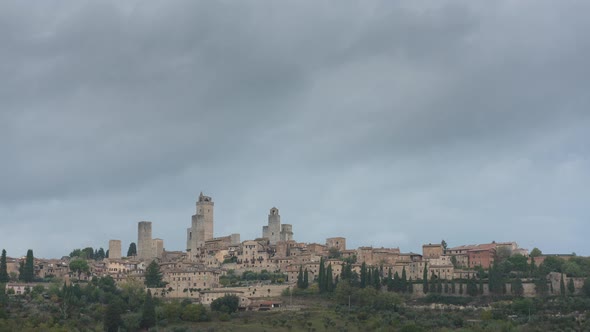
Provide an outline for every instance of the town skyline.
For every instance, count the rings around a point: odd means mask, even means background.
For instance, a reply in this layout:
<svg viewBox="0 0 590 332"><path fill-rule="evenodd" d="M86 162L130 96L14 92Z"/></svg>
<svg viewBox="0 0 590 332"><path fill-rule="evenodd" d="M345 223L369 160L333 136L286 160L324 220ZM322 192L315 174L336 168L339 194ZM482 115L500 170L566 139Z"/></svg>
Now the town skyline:
<svg viewBox="0 0 590 332"><path fill-rule="evenodd" d="M66 248L62 255L45 256L29 246L25 251L31 249L35 252L36 257L43 258L57 258L68 255L74 249L81 249L87 247L91 247L97 250L100 248L107 250L109 246L109 241L115 239L121 242L121 250L123 254L131 243L138 245L139 241L136 227L138 222L140 224L148 222L150 225L150 236L163 240L163 249L166 251L185 251L191 247L174 241L170 241L159 235L163 229L169 229L174 225L168 224L163 224L156 221L145 219L134 223L134 237L130 239L115 236L105 240L95 239L94 244L82 243L71 248ZM322 244L326 238L341 237L347 239L348 247L353 248L369 247L378 248L399 248L402 252L413 253L417 253L421 252L424 245L434 244L438 245L443 241L450 246L448 248L470 245L477 245L487 243L506 243L513 242L521 244L517 239L496 239L484 241L464 243L452 243L443 237L440 241L424 241L416 248L404 248L394 243L388 243L380 245L361 243L353 238L344 236L340 234L331 234L321 238L309 241L301 240L296 236L293 240L304 243L313 244ZM256 229L246 233L254 235L247 237L243 237L241 233L236 232L230 234L237 234L239 242L248 241L258 239L265 237L260 229ZM216 238L221 236L230 235L227 226L223 226L217 219L215 223L216 226L212 236ZM521 247L530 251L534 248L540 248L544 254L573 254L587 256L583 254L574 252L561 252L559 253L546 251L542 245L537 245L529 246L521 245ZM210 199L212 198L208 196L203 196L203 192L201 192L197 202L203 197ZM280 211L275 205L269 209L271 214L273 210ZM180 224L178 231L183 233L184 229ZM26 255L10 255L16 258L25 256ZM219 213L219 209L215 209L215 216ZM262 224L253 226L256 228L260 228ZM187 221L184 226L191 225ZM10 248L6 248L10 252L14 252ZM283 224L286 222L283 217Z"/></svg>

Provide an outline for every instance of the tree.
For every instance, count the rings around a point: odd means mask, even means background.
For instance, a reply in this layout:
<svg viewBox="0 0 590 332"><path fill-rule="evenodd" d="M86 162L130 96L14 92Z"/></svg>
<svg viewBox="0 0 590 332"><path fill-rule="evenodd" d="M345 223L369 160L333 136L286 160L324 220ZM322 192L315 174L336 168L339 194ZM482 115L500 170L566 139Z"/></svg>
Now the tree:
<svg viewBox="0 0 590 332"><path fill-rule="evenodd" d="M302 265L300 265L299 274L298 272L297 281L297 287L301 289L303 289L303 270Z"/></svg>
<svg viewBox="0 0 590 332"><path fill-rule="evenodd" d="M483 295L484 293L484 286L483 279L481 276L479 279L479 286L478 290L480 295Z"/></svg>
<svg viewBox="0 0 590 332"><path fill-rule="evenodd" d="M535 247L530 253L529 256L532 257L538 257L542 255L542 254L541 250Z"/></svg>
<svg viewBox="0 0 590 332"><path fill-rule="evenodd" d="M422 288L424 294L428 293L429 289L428 280L428 276L427 263L425 263L423 273L422 283L423 283Z"/></svg>
<svg viewBox="0 0 590 332"><path fill-rule="evenodd" d="M524 288L522 282L523 281L519 278L517 278L512 282L511 287L512 294L519 297L523 296L524 292Z"/></svg>
<svg viewBox="0 0 590 332"><path fill-rule="evenodd" d="M429 283L430 283L429 288L429 292L434 293L438 290L437 289L436 277L434 273L435 272L432 272Z"/></svg>
<svg viewBox="0 0 590 332"><path fill-rule="evenodd" d="M447 244L445 240L443 239L441 242L441 244L443 248L444 251L448 250L447 249Z"/></svg>
<svg viewBox="0 0 590 332"><path fill-rule="evenodd" d="M582 287L583 294L587 296L588 297L590 297L590 277L584 280L583 289Z"/></svg>
<svg viewBox="0 0 590 332"><path fill-rule="evenodd" d="M546 295L549 289L547 283L547 281L545 277L537 277L534 282L535 284L535 288L537 295Z"/></svg>
<svg viewBox="0 0 590 332"><path fill-rule="evenodd" d="M468 279L467 285L466 288L467 288L466 291L469 296L475 296L478 294L478 290L475 278L475 276L471 277L473 278Z"/></svg>
<svg viewBox="0 0 590 332"><path fill-rule="evenodd" d="M18 268L19 273L18 280L24 281L25 275L25 266L24 261L20 260L19 263L19 270Z"/></svg>
<svg viewBox="0 0 590 332"><path fill-rule="evenodd" d="M325 270L323 257L320 258L318 277L318 281L319 291L321 293L325 292L326 288L325 281L326 283L325 276Z"/></svg>
<svg viewBox="0 0 590 332"><path fill-rule="evenodd" d="M91 247L87 247L83 249L82 250L82 258L90 259L94 259L95 253L94 249Z"/></svg>
<svg viewBox="0 0 590 332"><path fill-rule="evenodd" d="M412 294L413 292L413 282L411 276L408 283L408 293Z"/></svg>
<svg viewBox="0 0 590 332"><path fill-rule="evenodd" d="M309 284L309 275L307 267L304 271L303 281L303 285L304 287L302 288L308 288Z"/></svg>
<svg viewBox="0 0 590 332"><path fill-rule="evenodd" d="M373 271L372 275L373 279L373 286L376 290L380 290L381 286L380 273L378 269L376 267Z"/></svg>
<svg viewBox="0 0 590 332"><path fill-rule="evenodd" d="M98 260L103 260L106 256L106 254L103 248L102 247L98 249L98 250L95 254L95 259Z"/></svg>
<svg viewBox="0 0 590 332"><path fill-rule="evenodd" d="M140 324L141 327L147 330L152 327L156 325L156 318L155 305L152 296L151 292L148 288L145 299L142 311L142 316Z"/></svg>
<svg viewBox="0 0 590 332"><path fill-rule="evenodd" d="M130 242L129 248L127 253L127 257L137 256L137 248L135 243L133 241L131 244Z"/></svg>
<svg viewBox="0 0 590 332"><path fill-rule="evenodd" d="M76 257L80 257L82 256L82 252L81 249L74 249L69 255L70 258Z"/></svg>
<svg viewBox="0 0 590 332"><path fill-rule="evenodd" d="M331 292L333 291L335 287L334 286L333 274L331 264L330 262L326 270L326 276L325 289L327 292Z"/></svg>
<svg viewBox="0 0 590 332"><path fill-rule="evenodd" d="M528 268L528 262L526 257L520 254L515 254L511 256L510 256L507 261L511 263L512 270L522 272L527 272ZM505 272L509 272L511 271L507 271Z"/></svg>
<svg viewBox="0 0 590 332"><path fill-rule="evenodd" d="M34 259L33 252L30 248L27 252L26 261L24 267L24 275L23 280L26 282L32 282L34 279Z"/></svg>
<svg viewBox="0 0 590 332"><path fill-rule="evenodd" d="M566 287L565 285L563 273L561 274L560 283L560 294L561 296L565 296L566 294Z"/></svg>
<svg viewBox="0 0 590 332"><path fill-rule="evenodd" d="M408 287L407 276L405 265L402 270L401 285L401 290L402 292L406 292Z"/></svg>
<svg viewBox="0 0 590 332"><path fill-rule="evenodd" d="M0 259L0 284L3 283L7 283L10 279L9 275L7 271L7 263L6 250L4 249L3 248L2 253Z"/></svg>
<svg viewBox="0 0 590 332"><path fill-rule="evenodd" d="M360 286L361 288L365 288L367 284L367 269L366 264L364 261L361 266L360 275Z"/></svg>
<svg viewBox="0 0 590 332"><path fill-rule="evenodd" d="M573 295L575 291L575 287L574 283L573 278L570 278L568 279L567 288L570 295Z"/></svg>
<svg viewBox="0 0 590 332"><path fill-rule="evenodd" d="M154 260L148 265L146 269L145 280L146 287L151 288L163 287L164 285L162 281L162 275L160 271L160 267L158 263Z"/></svg>
<svg viewBox="0 0 590 332"><path fill-rule="evenodd" d="M104 314L103 321L104 330L107 332L118 332L123 323L121 315L124 311L122 302L119 297L113 296L109 298Z"/></svg>
<svg viewBox="0 0 590 332"><path fill-rule="evenodd" d="M82 273L88 273L89 271L89 266L86 260L78 258L78 259L71 260L69 265L70 271L71 271L77 274L79 280Z"/></svg>
<svg viewBox="0 0 590 332"><path fill-rule="evenodd" d="M537 271L536 265L535 264L535 260L533 256L531 256L530 270L529 274L531 277L534 276Z"/></svg>
<svg viewBox="0 0 590 332"><path fill-rule="evenodd" d="M212 301L211 306L211 310L214 311L222 312L230 314L237 311L239 306L239 297L235 295L226 295L216 299Z"/></svg>

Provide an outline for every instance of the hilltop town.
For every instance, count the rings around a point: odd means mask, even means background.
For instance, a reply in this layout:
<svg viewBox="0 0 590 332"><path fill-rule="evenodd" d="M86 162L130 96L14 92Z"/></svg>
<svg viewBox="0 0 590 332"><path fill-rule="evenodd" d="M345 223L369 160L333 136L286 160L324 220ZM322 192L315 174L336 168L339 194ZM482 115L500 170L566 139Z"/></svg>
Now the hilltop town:
<svg viewBox="0 0 590 332"><path fill-rule="evenodd" d="M286 289L294 287L302 270L307 271L309 280L316 280L323 265L330 265L335 281L341 276L345 263L359 275L364 267L378 268L384 278L386 274L402 276L412 282L420 282L425 276L447 281L458 280L468 280L477 276L479 272L490 268L497 257L518 257L525 261L539 266L545 258L556 255L535 255L530 258L528 249L520 248L516 242L497 242L447 247L445 242L423 244L422 253L402 252L399 247L389 248L360 247L353 249L347 247L345 237L328 237L324 243L304 243L295 241L294 225L281 223L279 208L273 207L269 210L267 226L263 224L259 238L241 241L239 233L214 237L214 203L212 198L201 193L196 202L196 211L186 232L186 251L167 251L163 239L153 238L151 221L138 222L136 252L128 252L129 256L122 255L122 240L113 239L109 240L108 258L89 260L89 269L83 273L77 273L70 265L71 257L66 256L59 259L34 259L34 279L59 278L68 282L89 280L95 277L110 276L118 283L131 279L144 280L148 265L155 260L161 272L163 285L154 289L154 296L169 298L187 298L205 304L227 294L240 296L243 305L249 305L258 299L278 296ZM241 276L246 272L279 276L273 279L263 278L240 284L230 283L228 276ZM15 279L25 259L7 258L8 273ZM23 292L26 286L18 282L8 283L7 288L17 293ZM559 290L560 278L555 276L547 281L552 292ZM522 292L526 297L535 295L535 285L525 283ZM585 279L570 277L577 293L582 287ZM414 296L421 296L425 293L417 289ZM489 292L487 284L481 294ZM565 260L572 255L559 255ZM458 290L453 289L454 295L459 295Z"/></svg>

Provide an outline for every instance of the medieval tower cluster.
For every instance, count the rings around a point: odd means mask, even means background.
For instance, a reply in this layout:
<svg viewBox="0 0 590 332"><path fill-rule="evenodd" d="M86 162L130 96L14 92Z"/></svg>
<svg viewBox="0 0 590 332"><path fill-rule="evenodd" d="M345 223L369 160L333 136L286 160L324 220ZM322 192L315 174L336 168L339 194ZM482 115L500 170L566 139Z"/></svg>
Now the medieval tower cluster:
<svg viewBox="0 0 590 332"><path fill-rule="evenodd" d="M194 260L206 253L209 246L214 248L220 244L227 245L240 245L240 234L233 234L226 236L214 238L214 203L211 197L205 195L201 192L196 203L196 211L191 220L191 227L187 229L186 251L189 253L190 260ZM148 221L139 221L138 225L137 258L141 260L151 260L155 258L162 258L164 251L164 243L162 239L152 239L152 222ZM268 217L268 225L263 227L263 232L262 237L266 240L269 245L275 245L280 242L293 241L293 232L291 224L281 224L279 210L275 207L270 209ZM120 240L111 240L109 243L110 258L119 259L122 257Z"/></svg>
<svg viewBox="0 0 590 332"><path fill-rule="evenodd" d="M268 225L263 227L262 233L262 237L268 239L270 244L273 245L280 241L291 241L293 237L292 224L285 224L281 225L279 210L275 207L270 209L268 217Z"/></svg>

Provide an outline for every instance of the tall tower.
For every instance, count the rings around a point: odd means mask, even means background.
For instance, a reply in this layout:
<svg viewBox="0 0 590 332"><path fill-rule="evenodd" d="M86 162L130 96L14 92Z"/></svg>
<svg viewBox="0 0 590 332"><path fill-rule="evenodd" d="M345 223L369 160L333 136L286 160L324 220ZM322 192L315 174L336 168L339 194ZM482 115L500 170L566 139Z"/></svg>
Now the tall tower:
<svg viewBox="0 0 590 332"><path fill-rule="evenodd" d="M270 244L275 244L281 240L281 226L279 210L275 207L270 209L268 217L268 226L263 227L263 236L269 239Z"/></svg>
<svg viewBox="0 0 590 332"><path fill-rule="evenodd" d="M138 231L137 254L137 258L140 259L144 259L144 260L153 258L154 256L152 252L152 222L146 221L142 221L138 223Z"/></svg>
<svg viewBox="0 0 590 332"><path fill-rule="evenodd" d="M214 228L214 203L210 197L205 195L201 192L196 203L196 214L192 216L191 228L187 230L187 249L191 249L191 252L194 254L198 248L204 246L205 242L213 238Z"/></svg>
<svg viewBox="0 0 590 332"><path fill-rule="evenodd" d="M121 259L121 240L109 240L109 259L116 260Z"/></svg>

